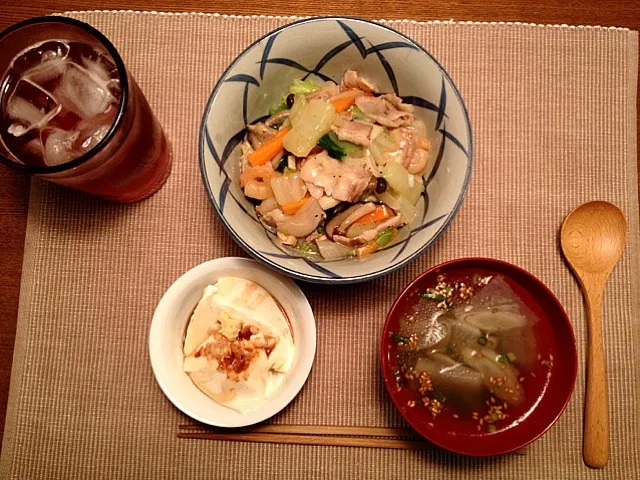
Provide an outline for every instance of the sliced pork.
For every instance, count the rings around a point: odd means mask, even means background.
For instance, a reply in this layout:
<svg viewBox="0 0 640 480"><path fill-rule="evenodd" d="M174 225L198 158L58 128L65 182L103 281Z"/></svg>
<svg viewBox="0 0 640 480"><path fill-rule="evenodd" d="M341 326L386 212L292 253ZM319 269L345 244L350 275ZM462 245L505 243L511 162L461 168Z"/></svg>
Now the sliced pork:
<svg viewBox="0 0 640 480"><path fill-rule="evenodd" d="M363 77L358 75L354 70L347 70L342 78L340 86L341 90L353 89L353 88L362 90L366 92L376 92L378 91L374 84L367 79Z"/></svg>
<svg viewBox="0 0 640 480"><path fill-rule="evenodd" d="M370 146L372 141L371 136L373 132L374 125L369 123L354 121L344 121L340 127L334 125L332 128L339 140L350 142L362 146Z"/></svg>
<svg viewBox="0 0 640 480"><path fill-rule="evenodd" d="M257 149L261 147L268 140L276 134L276 130L267 126L263 123L259 123L247 126L248 134L248 139L253 149Z"/></svg>
<svg viewBox="0 0 640 480"><path fill-rule="evenodd" d="M358 199L367 186L372 176L363 159L347 158L341 162L328 156L326 150L316 155L309 157L302 167L300 175L303 180L312 184L317 187L324 189L326 195L340 201L353 202Z"/></svg>
<svg viewBox="0 0 640 480"><path fill-rule="evenodd" d="M408 125L414 122L413 107L402 103L401 99L394 94L385 94L379 97L360 96L355 99L356 106L368 117L374 120L381 125L393 128Z"/></svg>

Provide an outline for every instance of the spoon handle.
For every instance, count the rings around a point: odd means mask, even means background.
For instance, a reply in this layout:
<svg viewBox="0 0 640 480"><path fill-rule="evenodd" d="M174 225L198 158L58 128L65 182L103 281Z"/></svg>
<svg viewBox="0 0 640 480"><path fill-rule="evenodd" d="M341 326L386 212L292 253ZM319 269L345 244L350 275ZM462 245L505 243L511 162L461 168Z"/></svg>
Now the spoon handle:
<svg viewBox="0 0 640 480"><path fill-rule="evenodd" d="M586 465L595 468L602 468L607 464L609 456L609 433L608 400L606 384L605 362L602 339L602 309L603 287L586 289L589 331L588 336L587 375L584 421L583 458Z"/></svg>

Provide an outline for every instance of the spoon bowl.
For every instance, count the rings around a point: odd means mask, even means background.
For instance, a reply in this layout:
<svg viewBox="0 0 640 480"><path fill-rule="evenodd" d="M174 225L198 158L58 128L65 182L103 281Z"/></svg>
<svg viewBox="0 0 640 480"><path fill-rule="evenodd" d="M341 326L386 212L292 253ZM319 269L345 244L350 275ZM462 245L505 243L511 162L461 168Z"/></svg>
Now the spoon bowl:
<svg viewBox="0 0 640 480"><path fill-rule="evenodd" d="M626 242L627 226L625 217L618 207L608 202L596 201L581 205L570 213L564 221L561 232L562 249L569 263L579 279L586 275L603 276L608 277L620 258Z"/></svg>
<svg viewBox="0 0 640 480"><path fill-rule="evenodd" d="M601 201L593 201L579 206L566 217L561 228L560 239L562 250L581 286L586 301L589 333L587 360L587 380L584 419L583 458L588 467L601 468L607 464L609 456L609 428L605 365L602 338L602 304L605 286L610 274L622 255L627 238L627 223L624 215L618 207L610 203Z"/></svg>

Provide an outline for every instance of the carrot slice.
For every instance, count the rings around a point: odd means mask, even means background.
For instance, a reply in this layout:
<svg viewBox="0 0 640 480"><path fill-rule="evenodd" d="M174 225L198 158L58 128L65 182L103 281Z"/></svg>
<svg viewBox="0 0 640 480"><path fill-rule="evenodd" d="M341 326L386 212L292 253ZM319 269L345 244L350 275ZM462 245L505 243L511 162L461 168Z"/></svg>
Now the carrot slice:
<svg viewBox="0 0 640 480"><path fill-rule="evenodd" d="M357 257L361 259L379 250L379 247L375 241L373 241L366 244L356 248L355 250Z"/></svg>
<svg viewBox="0 0 640 480"><path fill-rule="evenodd" d="M288 203L282 206L282 210L284 214L288 215L292 215L296 213L301 207L305 205L310 198L311 198L309 194L306 194L303 198L297 201Z"/></svg>
<svg viewBox="0 0 640 480"><path fill-rule="evenodd" d="M353 105L357 97L363 95L363 91L356 89L351 89L341 93L332 99L331 102L335 109L339 113L345 111L352 105Z"/></svg>
<svg viewBox="0 0 640 480"><path fill-rule="evenodd" d="M367 256L380 250L381 248L377 241L375 240L356 248L355 252L358 258L361 259L367 257ZM392 241L397 237L398 233L397 229L394 228L391 237L388 241L389 244Z"/></svg>
<svg viewBox="0 0 640 480"><path fill-rule="evenodd" d="M271 138L255 151L248 156L249 163L254 167L263 165L272 160L283 148L284 139L289 132L289 128L282 128L277 132L275 136Z"/></svg>
<svg viewBox="0 0 640 480"><path fill-rule="evenodd" d="M385 220L389 218L393 215L392 210L386 205L378 205L374 211L370 213L365 215L356 221L355 224L359 224L376 223Z"/></svg>

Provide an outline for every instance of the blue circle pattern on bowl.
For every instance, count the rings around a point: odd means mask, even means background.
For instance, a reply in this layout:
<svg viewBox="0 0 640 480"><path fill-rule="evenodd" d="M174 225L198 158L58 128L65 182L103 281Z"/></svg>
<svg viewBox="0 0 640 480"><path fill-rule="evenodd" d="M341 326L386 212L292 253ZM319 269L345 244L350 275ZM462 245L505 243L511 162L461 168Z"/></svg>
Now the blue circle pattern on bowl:
<svg viewBox="0 0 640 480"><path fill-rule="evenodd" d="M296 22L277 29L258 40L237 57L220 78L207 104L200 131L200 165L203 181L210 200L228 232L250 255L286 275L302 280L319 283L352 283L369 280L386 274L414 260L441 234L454 217L465 195L472 168L472 135L467 111L459 92L441 65L425 50L406 36L388 27L364 20L340 17L320 17ZM347 68L354 69L377 84L381 91L393 91L407 103L414 106L417 116L426 123L432 145L431 155L436 155L433 169L424 180L424 194L419 201L417 217L401 231L395 242L363 261L355 258L319 263L286 254L275 243L275 235L263 228L256 215L253 204L244 196L238 182L240 146L246 132L245 125L265 120L270 107L278 104L295 78L338 82ZM315 37L327 46L320 50L309 41ZM426 89L434 98L417 95Z"/></svg>

